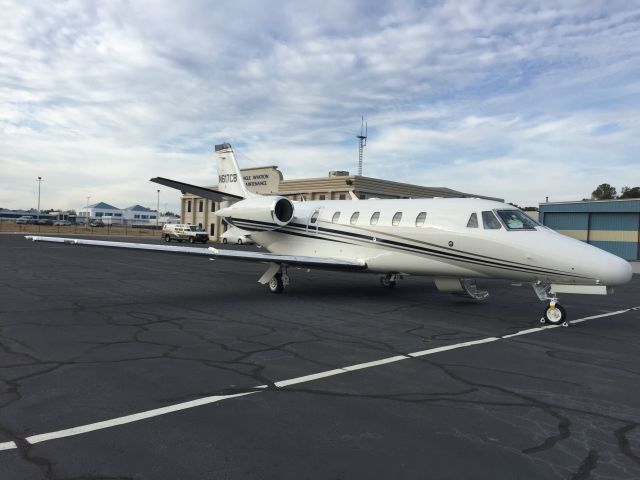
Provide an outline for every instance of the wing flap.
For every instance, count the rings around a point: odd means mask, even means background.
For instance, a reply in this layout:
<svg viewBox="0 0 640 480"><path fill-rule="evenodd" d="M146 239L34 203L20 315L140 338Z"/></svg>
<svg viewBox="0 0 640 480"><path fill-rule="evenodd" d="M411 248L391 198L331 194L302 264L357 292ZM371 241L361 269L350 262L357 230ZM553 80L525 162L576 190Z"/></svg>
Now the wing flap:
<svg viewBox="0 0 640 480"><path fill-rule="evenodd" d="M48 242L61 244L78 245L139 250L173 254L187 254L239 261L262 263L273 263L319 269L340 270L363 270L367 268L366 262L359 260L339 259L335 258L283 255L251 251L231 250L222 250L211 247L206 248L121 242L41 236L25 236L26 239L36 242Z"/></svg>
<svg viewBox="0 0 640 480"><path fill-rule="evenodd" d="M189 184L161 177L154 177L149 181L182 191L184 193L189 193L219 202L226 201L235 201L242 200L243 197L226 193L224 193L204 187Z"/></svg>

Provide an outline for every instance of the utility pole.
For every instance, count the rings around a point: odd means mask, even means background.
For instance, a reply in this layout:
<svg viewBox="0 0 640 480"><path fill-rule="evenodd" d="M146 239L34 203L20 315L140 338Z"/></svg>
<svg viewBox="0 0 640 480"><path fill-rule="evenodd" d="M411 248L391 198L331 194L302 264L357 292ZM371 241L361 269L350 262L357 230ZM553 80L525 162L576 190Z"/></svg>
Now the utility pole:
<svg viewBox="0 0 640 480"><path fill-rule="evenodd" d="M86 226L88 226L90 222L90 218L89 205L91 196L87 196L86 212L87 218L86 222Z"/></svg>
<svg viewBox="0 0 640 480"><path fill-rule="evenodd" d="M40 213L40 205L41 191L41 187L42 177L38 176L37 178L38 184L38 199L37 214L37 218L39 221Z"/></svg>
<svg viewBox="0 0 640 480"><path fill-rule="evenodd" d="M159 224L160 208L159 210L160 202L160 191L161 190L157 189L157 208L156 223L156 227L157 231L159 228Z"/></svg>

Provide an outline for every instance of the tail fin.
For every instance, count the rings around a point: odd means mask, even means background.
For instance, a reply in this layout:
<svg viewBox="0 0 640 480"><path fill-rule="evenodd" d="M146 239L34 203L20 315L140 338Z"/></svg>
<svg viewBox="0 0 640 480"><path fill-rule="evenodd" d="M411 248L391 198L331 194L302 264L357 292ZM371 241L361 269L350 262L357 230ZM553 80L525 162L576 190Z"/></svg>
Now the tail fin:
<svg viewBox="0 0 640 480"><path fill-rule="evenodd" d="M217 162L218 180L219 180L218 191L232 195L239 196L245 198L257 196L256 194L247 190L241 173L235 158L231 145L227 143L215 145L215 150Z"/></svg>

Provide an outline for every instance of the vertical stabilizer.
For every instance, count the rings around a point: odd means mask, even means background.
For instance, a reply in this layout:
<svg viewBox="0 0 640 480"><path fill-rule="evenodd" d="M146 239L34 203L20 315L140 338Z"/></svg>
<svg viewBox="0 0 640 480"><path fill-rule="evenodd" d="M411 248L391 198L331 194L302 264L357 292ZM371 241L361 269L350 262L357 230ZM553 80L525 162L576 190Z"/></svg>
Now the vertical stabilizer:
<svg viewBox="0 0 640 480"><path fill-rule="evenodd" d="M256 196L256 194L248 191L246 187L241 173L235 158L231 145L227 143L215 145L215 151L217 163L218 181L219 181L218 190L221 192L246 198Z"/></svg>

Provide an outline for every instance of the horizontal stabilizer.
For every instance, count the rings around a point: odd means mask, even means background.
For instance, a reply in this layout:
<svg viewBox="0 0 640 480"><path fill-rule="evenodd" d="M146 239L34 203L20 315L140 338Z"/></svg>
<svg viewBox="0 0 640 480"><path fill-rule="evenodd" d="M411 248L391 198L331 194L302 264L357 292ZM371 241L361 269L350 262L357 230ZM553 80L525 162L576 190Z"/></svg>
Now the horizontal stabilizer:
<svg viewBox="0 0 640 480"><path fill-rule="evenodd" d="M184 193L189 193L218 202L229 201L234 202L243 199L244 197L239 196L227 193L224 193L204 187L189 184L161 177L156 177L151 179L149 181L182 191Z"/></svg>
<svg viewBox="0 0 640 480"><path fill-rule="evenodd" d="M122 242L38 236L26 236L25 238L35 242L39 241L73 245L79 245L140 250L160 253L187 254L239 261L262 263L273 263L317 269L340 270L364 270L368 267L364 261L356 260L350 260L322 257L282 255L244 250L224 250L211 247L205 248Z"/></svg>

